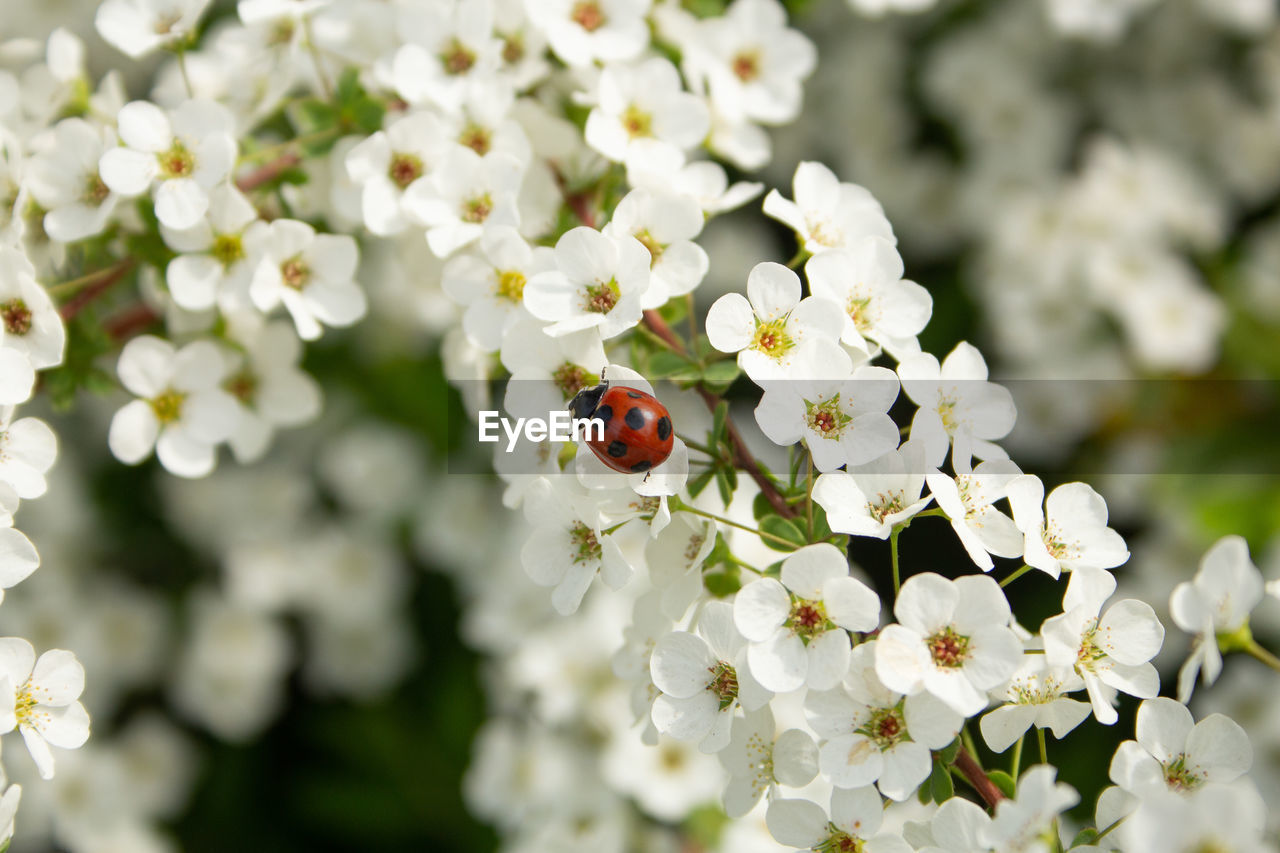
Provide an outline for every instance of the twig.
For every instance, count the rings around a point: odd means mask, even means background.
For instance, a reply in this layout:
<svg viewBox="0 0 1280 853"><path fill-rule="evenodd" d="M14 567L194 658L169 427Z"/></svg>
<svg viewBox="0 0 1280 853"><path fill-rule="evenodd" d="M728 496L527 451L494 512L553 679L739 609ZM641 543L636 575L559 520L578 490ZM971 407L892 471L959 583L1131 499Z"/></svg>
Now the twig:
<svg viewBox="0 0 1280 853"><path fill-rule="evenodd" d="M256 188L277 178L280 174L297 165L301 160L301 156L296 152L290 151L239 178L236 182L236 186L243 192L249 192Z"/></svg>
<svg viewBox="0 0 1280 853"><path fill-rule="evenodd" d="M131 337L135 333L152 325L161 318L150 306L140 303L110 318L103 323L103 329L112 340L118 342Z"/></svg>
<svg viewBox="0 0 1280 853"><path fill-rule="evenodd" d="M965 747L961 747L956 756L954 765L990 808L994 809L999 802L1005 798L1004 794L979 766L976 760Z"/></svg>
<svg viewBox="0 0 1280 853"><path fill-rule="evenodd" d="M136 265L136 260L131 257L117 262L114 266L103 270L100 278L95 275L95 281L87 286L61 306L59 310L60 315L64 321L68 321L77 315L84 307L92 302L125 277Z"/></svg>

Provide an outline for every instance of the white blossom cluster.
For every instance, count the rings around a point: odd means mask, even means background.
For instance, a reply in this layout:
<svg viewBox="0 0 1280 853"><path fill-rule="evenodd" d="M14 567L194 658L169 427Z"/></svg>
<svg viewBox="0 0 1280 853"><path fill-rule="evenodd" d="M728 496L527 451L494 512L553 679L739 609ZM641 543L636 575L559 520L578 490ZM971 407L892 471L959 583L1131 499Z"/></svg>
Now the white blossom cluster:
<svg viewBox="0 0 1280 853"><path fill-rule="evenodd" d="M1224 538L1168 602L1172 621L1194 639L1173 699L1159 696L1164 625L1150 602L1117 595L1116 571L1131 556L1098 491L1078 481L1049 490L1001 447L1016 423L1015 404L971 343L930 354L919 341L934 312L931 292L907 278L895 231L877 195L807 156L761 207L800 247L791 265L765 261L708 308L701 340L695 299L712 269L699 239L708 220L753 202L765 185L729 178L775 158L768 129L797 119L818 52L777 0L738 0L701 18L673 0L243 0L208 24L209 0L104 0L93 17L97 36L131 59L165 56L148 96L131 100L116 72L91 85L81 40L62 29L0 76L0 588L14 587L40 564L33 545L11 524L19 501L41 497L58 445L44 421L16 415L46 370L69 369L79 319L98 319L122 394L102 441L126 465L150 458L188 483L166 486L171 519L223 572L219 583L190 593L168 700L182 717L229 741L250 739L277 717L297 650L285 622L299 620L307 637L303 677L315 692L369 697L399 680L413 654L402 600L406 573L391 544L406 510L419 512L418 549L456 569L468 641L491 655L494 718L483 730L466 788L471 807L498 826L510 851L664 849L691 835L718 849L844 851L1265 850L1266 805L1247 775L1255 753L1244 730L1224 714L1191 715L1193 685L1218 680L1226 651L1268 657L1249 630L1265 586L1241 538ZM1056 307L1074 300L1117 321L1139 362L1161 370L1201 370L1216 354L1226 314L1184 254L1222 246L1225 210L1174 154L1103 137L1070 177L1027 186L1014 179L1058 168L1000 159L996 143L1017 132L1055 157L1065 107L1015 71L1027 59L1009 45L1033 12L1065 34L1115 40L1153 4L1049 1L1012 14L993 63L981 35L923 69L925 94L948 108L984 166L963 195L1012 184L981 259L996 317L1049 316L1001 325L1000 349L1074 353L1082 340ZM299 432L273 450L293 476L215 470L222 444L240 464L262 460L278 432L318 418L321 388L301 367L305 346L367 317L364 346L397 347L396 324L443 334L442 359L465 397L509 375L504 407L514 415L555 410L599 378L653 393L646 369L661 354L699 372L686 385L747 376L762 392L753 417L776 474L763 473L735 430L691 393L663 393L681 428L670 458L645 476L609 472L584 444L566 459L533 445L495 458L504 493L449 483L448 494L421 501L412 449L397 433L353 430L316 455ZM44 801L55 842L73 850L166 848L152 825L177 811L190 769L170 724L138 717L116 739L84 749ZM85 743L84 669L69 651L43 653L18 638L0 638L0 731L20 730L41 777L53 775L52 751ZM1074 845L1068 827L1079 796L1046 760L1045 736L1121 720L1120 694L1142 700L1092 821ZM944 518L974 567L899 565L899 536L910 527L940 531ZM108 606L39 576L18 624L75 601L94 614L78 640L108 635ZM1053 615L1024 627L1002 589L1034 569L1058 582ZM894 596L877 593L846 554L851 536L887 541L894 557ZM1201 11L1248 32L1271 21L1247 2L1203 2ZM351 525L335 527L296 472L311 459ZM97 649L118 690L159 681L157 663L129 669ZM1006 789L975 761L975 729L991 752L1011 757ZM116 589L122 623L151 625L152 600ZM924 12L928 0L850 0L859 13ZM0 836L12 835L19 788L0 797ZM683 306L694 326L684 342L660 311ZM1041 761L1020 774L1025 742L1034 728ZM1043 286L1029 297L1012 286L1032 268ZM131 759L160 756L153 775L125 770ZM708 426L730 451L694 444ZM500 529L476 543L476 516ZM868 138L900 131L889 119Z"/></svg>

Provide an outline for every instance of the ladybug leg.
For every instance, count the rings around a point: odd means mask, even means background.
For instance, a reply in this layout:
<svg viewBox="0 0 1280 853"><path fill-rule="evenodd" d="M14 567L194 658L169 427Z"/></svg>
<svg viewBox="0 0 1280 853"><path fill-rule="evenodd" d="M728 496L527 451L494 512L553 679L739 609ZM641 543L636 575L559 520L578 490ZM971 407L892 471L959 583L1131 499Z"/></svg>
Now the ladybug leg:
<svg viewBox="0 0 1280 853"><path fill-rule="evenodd" d="M646 473L646 475L642 481L642 483L646 483L650 477L652 473L652 469L650 471Z"/></svg>

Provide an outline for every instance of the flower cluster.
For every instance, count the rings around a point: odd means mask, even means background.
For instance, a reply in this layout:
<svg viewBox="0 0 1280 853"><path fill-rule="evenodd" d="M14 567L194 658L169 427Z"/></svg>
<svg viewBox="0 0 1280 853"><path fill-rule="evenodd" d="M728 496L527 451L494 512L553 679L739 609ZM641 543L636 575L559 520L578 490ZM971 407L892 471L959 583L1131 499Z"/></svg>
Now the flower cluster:
<svg viewBox="0 0 1280 853"><path fill-rule="evenodd" d="M154 458L165 471L164 517L221 575L183 590L181 625L170 634L157 599L128 586L40 572L2 613L31 636L64 636L106 681L89 708L117 712L127 691L159 684L172 645L165 701L186 721L230 742L253 738L280 714L295 664L307 690L362 699L402 678L414 655L400 546L408 517L421 557L449 564L464 602L463 635L490 658L493 716L479 737L465 795L514 850L635 849L634 839L714 850L909 851L1261 849L1266 808L1248 774L1254 751L1243 729L1223 713L1191 714L1193 685L1217 681L1233 651L1280 666L1253 636L1249 619L1268 589L1242 538L1223 538L1169 600L1168 617L1192 639L1173 699L1160 696L1165 614L1116 581L1131 556L1102 495L1086 482L1046 483L1010 458L1017 407L973 343L922 346L939 294L908 278L899 236L945 248L972 239L996 349L1026 365L1110 365L1195 373L1213 364L1230 318L1202 257L1227 245L1228 208L1187 162L1225 155L1120 139L1118 119L1066 170L1071 111L1023 67L1022 30L1114 41L1159 3L1052 0L1002 10L1009 23L964 39L943 26L910 94L950 121L972 169L947 185L946 205L925 186L948 167L906 154L915 131L883 88L884 110L833 116L821 133L851 139L840 172L893 187L856 185L803 152L785 190L729 176L763 169L775 158L769 129L798 118L824 36L801 33L781 0L405 0L239 0L232 15L211 15L209 0L104 0L93 15L96 34L129 59L160 58L152 89L131 99L118 72L90 81L82 41L64 29L0 59L0 590L31 577L41 559L13 519L20 503L42 497L58 445L51 427L14 410L42 392L61 407L85 390L112 393L117 407L96 442L127 466ZM358 398L366 377L329 347L367 316L356 350L418 352L428 337L467 405L498 397L512 416L556 411L599 380L664 398L678 427L669 457L649 471L613 472L584 444L560 454L536 441L494 451L503 491L454 483L431 497L405 434L367 423L275 437L320 418L323 364ZM189 785L190 763L172 726L138 715L67 762L72 777L39 794L54 843L73 851L164 848L154 823L172 816ZM54 752L86 743L85 671L73 653L0 637L0 733L20 731L39 777L53 776ZM1050 765L1046 738L1131 717L1136 737L1116 750L1093 823L1067 845L1079 795ZM792 262L759 261L722 294L705 232L762 195L759 210L798 247ZM1177 12L1250 33L1272 18L1248 0L1204 0ZM887 21L844 52L852 63L898 63L908 28ZM1016 611L1004 589L1028 574L1053 591L1038 624ZM912 526L951 546L957 559L926 564L899 546ZM879 585L850 559L851 548L886 548L893 578ZM849 0L865 16L927 12L933 0ZM13 833L19 786L0 796L0 846ZM54 554L88 563L97 557L68 540ZM223 444L236 461L265 467L217 471ZM1022 771L1028 735L1039 745L1039 764ZM1245 162L1235 179L1240 196L1258 168ZM359 404L337 392L336 421ZM751 414L730 403L759 392Z"/></svg>

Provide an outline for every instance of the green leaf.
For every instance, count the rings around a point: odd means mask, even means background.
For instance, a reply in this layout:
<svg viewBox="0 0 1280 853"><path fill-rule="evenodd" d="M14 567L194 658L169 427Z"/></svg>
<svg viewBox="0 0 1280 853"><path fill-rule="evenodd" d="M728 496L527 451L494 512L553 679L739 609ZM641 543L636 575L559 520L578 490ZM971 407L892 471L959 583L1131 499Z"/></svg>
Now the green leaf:
<svg viewBox="0 0 1280 853"><path fill-rule="evenodd" d="M685 357L668 350L658 350L651 355L648 362L648 373L651 378L665 378L689 369L691 362Z"/></svg>
<svg viewBox="0 0 1280 853"><path fill-rule="evenodd" d="M953 764L961 747L961 739L958 737L939 752L939 758L944 764L948 765Z"/></svg>
<svg viewBox="0 0 1280 853"><path fill-rule="evenodd" d="M690 480L687 487L690 497L696 498L709 484L714 474L713 469L708 468Z"/></svg>
<svg viewBox="0 0 1280 853"><path fill-rule="evenodd" d="M729 408L729 403L725 400L720 400L716 406L713 415L713 424L710 436L710 446L714 448L723 441L727 441L727 423Z"/></svg>
<svg viewBox="0 0 1280 853"><path fill-rule="evenodd" d="M348 104L364 93L359 81L359 73L356 67L352 66L343 69L339 76L335 91L335 98L340 105Z"/></svg>
<svg viewBox="0 0 1280 853"><path fill-rule="evenodd" d="M922 783L917 790L917 799L923 805L929 804L933 799L932 772Z"/></svg>
<svg viewBox="0 0 1280 853"><path fill-rule="evenodd" d="M761 520L760 527L762 531L789 543L793 543L793 547L788 547L771 538L761 540L769 547L775 550L784 551L796 550L808 544L807 536L794 521L774 514Z"/></svg>
<svg viewBox="0 0 1280 853"><path fill-rule="evenodd" d="M933 801L940 804L954 796L954 782L946 765L939 761L934 761L931 777Z"/></svg>
<svg viewBox="0 0 1280 853"><path fill-rule="evenodd" d="M827 519L825 510L815 501L813 505L813 541L817 542L825 540L832 536L833 532L830 528Z"/></svg>
<svg viewBox="0 0 1280 853"><path fill-rule="evenodd" d="M1092 844L1099 837L1099 832L1096 828L1090 827L1086 827L1078 832L1069 846L1073 848L1079 846Z"/></svg>
<svg viewBox="0 0 1280 853"><path fill-rule="evenodd" d="M1013 799L1016 795L1016 784L1012 777L1005 771L1001 770L991 770L986 772L990 780L1008 797Z"/></svg>
<svg viewBox="0 0 1280 853"><path fill-rule="evenodd" d="M730 478L730 474L731 470L722 466L714 469L716 482L724 505L727 506L732 502L734 488Z"/></svg>
<svg viewBox="0 0 1280 853"><path fill-rule="evenodd" d="M724 598L734 594L741 588L741 575L736 566L731 569L727 568L723 571L710 572L703 575L704 586L710 594L718 598Z"/></svg>
<svg viewBox="0 0 1280 853"><path fill-rule="evenodd" d="M763 492L757 494L753 502L753 516L757 522L773 514L774 510L767 497Z"/></svg>
<svg viewBox="0 0 1280 853"><path fill-rule="evenodd" d="M715 362L708 366L703 373L703 377L708 383L729 385L738 377L740 371L736 359L727 359Z"/></svg>

